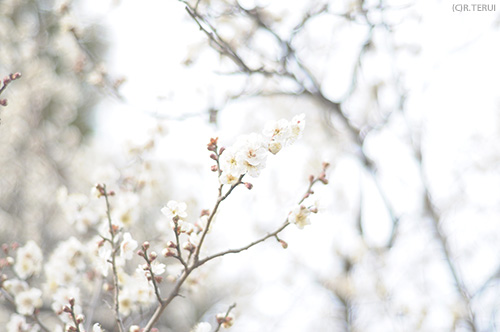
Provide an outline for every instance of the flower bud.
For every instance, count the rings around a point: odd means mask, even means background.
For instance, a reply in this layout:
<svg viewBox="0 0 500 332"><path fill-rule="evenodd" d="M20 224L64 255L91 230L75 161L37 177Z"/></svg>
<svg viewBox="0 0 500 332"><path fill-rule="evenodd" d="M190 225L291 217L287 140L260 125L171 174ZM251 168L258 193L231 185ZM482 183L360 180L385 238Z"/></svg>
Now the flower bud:
<svg viewBox="0 0 500 332"><path fill-rule="evenodd" d="M10 74L10 78L11 80L15 80L21 78L22 74L19 72L17 72L13 74Z"/></svg>
<svg viewBox="0 0 500 332"><path fill-rule="evenodd" d="M210 156L211 159L216 160L217 160L217 156L216 155L212 153Z"/></svg>
<svg viewBox="0 0 500 332"><path fill-rule="evenodd" d="M67 306L64 306L62 310L64 311L62 312L70 313L72 312L71 308Z"/></svg>
<svg viewBox="0 0 500 332"><path fill-rule="evenodd" d="M140 332L140 328L141 329L138 325L132 325L131 327L130 325L129 332Z"/></svg>
<svg viewBox="0 0 500 332"><path fill-rule="evenodd" d="M221 147L219 150L219 155L220 155L225 151L225 147Z"/></svg>
<svg viewBox="0 0 500 332"><path fill-rule="evenodd" d="M78 315L76 318L76 322L79 324L83 323L84 319L84 316L82 315Z"/></svg>
<svg viewBox="0 0 500 332"><path fill-rule="evenodd" d="M143 250L145 250L145 251L149 249L150 245L151 244L147 241L145 241L142 245Z"/></svg>
<svg viewBox="0 0 500 332"><path fill-rule="evenodd" d="M252 184L248 182L247 182L245 183L244 183L246 188L249 190L251 190L253 188L253 184Z"/></svg>
<svg viewBox="0 0 500 332"><path fill-rule="evenodd" d="M140 332L140 328L141 329L138 325L132 325L131 327L130 325L129 332Z"/></svg>
<svg viewBox="0 0 500 332"><path fill-rule="evenodd" d="M218 166L216 165L212 165L211 167L211 171L214 172L218 171Z"/></svg>
<svg viewBox="0 0 500 332"><path fill-rule="evenodd" d="M283 249L287 249L288 247L287 241L286 243L285 241L280 239L281 240L278 240L281 245L283 248Z"/></svg>
<svg viewBox="0 0 500 332"><path fill-rule="evenodd" d="M3 106L7 106L7 99L0 99L0 105Z"/></svg>
<svg viewBox="0 0 500 332"><path fill-rule="evenodd" d="M189 242L185 242L183 245L183 249L184 249L191 252L195 250L195 246L191 243Z"/></svg>
<svg viewBox="0 0 500 332"><path fill-rule="evenodd" d="M150 261L154 261L157 257L157 253L153 251L153 253L152 251L149 255L149 259Z"/></svg>

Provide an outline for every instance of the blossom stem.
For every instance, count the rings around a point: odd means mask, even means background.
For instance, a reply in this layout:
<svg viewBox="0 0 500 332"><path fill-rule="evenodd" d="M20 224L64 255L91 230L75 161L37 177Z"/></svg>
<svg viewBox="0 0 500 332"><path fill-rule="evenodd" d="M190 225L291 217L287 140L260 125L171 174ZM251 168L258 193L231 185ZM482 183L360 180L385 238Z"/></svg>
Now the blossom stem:
<svg viewBox="0 0 500 332"><path fill-rule="evenodd" d="M110 210L109 197L108 199L109 194L106 190L106 185L103 185L102 188L103 196L105 197L107 218L108 222L109 230L111 237L112 254L111 255L111 262L113 274L114 300L114 304L115 318L118 326L119 332L124 332L124 328L121 316L119 310L119 289L118 274L116 266L116 255L117 249L115 241L115 231L113 227Z"/></svg>
<svg viewBox="0 0 500 332"><path fill-rule="evenodd" d="M153 271L153 269L151 265L151 261L148 257L146 248L144 248L144 253L143 257L145 260L147 264L148 268L148 270L150 273L151 280L154 288L155 294L160 305L163 303L163 298L162 300L160 291L156 278L156 277Z"/></svg>

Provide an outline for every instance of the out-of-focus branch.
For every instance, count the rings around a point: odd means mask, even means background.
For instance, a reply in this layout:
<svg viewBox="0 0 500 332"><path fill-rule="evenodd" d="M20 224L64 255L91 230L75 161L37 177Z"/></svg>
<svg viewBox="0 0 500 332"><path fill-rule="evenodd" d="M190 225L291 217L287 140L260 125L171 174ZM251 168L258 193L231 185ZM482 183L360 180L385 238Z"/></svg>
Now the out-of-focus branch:
<svg viewBox="0 0 500 332"><path fill-rule="evenodd" d="M247 9L236 3L237 10L255 21L258 26L272 35L278 44L286 50L281 60L277 71L266 71L261 68L256 70L250 68L246 63L243 58L238 55L237 51L233 48L218 34L214 25L210 24L206 18L187 2L183 1L186 5L186 10L199 26L215 45L214 49L222 55L231 59L243 73L248 75L259 74L276 77L285 77L292 80L297 84L299 92L291 93L295 96L307 96L319 102L334 116L340 119L344 127L349 133L353 142L358 146L357 150L359 158L373 179L392 222L392 230L388 241L387 248L392 247L398 235L399 218L395 213L393 206L379 182L374 161L365 154L363 147L367 131L362 131L356 126L345 112L342 104L352 93L357 84L357 78L362 58L371 45L375 24L370 23L365 12L364 17L369 27L367 36L358 54L353 71L353 76L349 90L341 101L334 101L324 95L319 81L305 63L301 60L291 42L296 34L310 19L328 11L328 6L324 6L318 11L306 14L293 31L289 40L284 39L264 20L259 8ZM284 93L275 90L274 95ZM297 68L298 72L290 68Z"/></svg>
<svg viewBox="0 0 500 332"><path fill-rule="evenodd" d="M436 238L440 245L449 270L455 283L455 287L460 297L468 312L468 317L464 318L466 322L473 332L478 331L475 314L471 306L471 301L472 297L465 284L462 277L455 264L452 255L447 236L443 231L441 227L441 216L436 206L434 205L429 185L424 169L422 160L423 160L420 143L413 142L412 146L414 150L415 161L417 161L420 173L421 181L423 186L424 204L425 211L430 218Z"/></svg>

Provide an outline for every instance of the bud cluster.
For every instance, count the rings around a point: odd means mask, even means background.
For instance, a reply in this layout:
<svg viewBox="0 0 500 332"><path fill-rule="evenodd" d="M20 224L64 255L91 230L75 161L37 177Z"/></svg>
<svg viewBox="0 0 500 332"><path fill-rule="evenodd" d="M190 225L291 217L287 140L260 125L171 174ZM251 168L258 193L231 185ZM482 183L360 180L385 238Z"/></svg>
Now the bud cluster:
<svg viewBox="0 0 500 332"><path fill-rule="evenodd" d="M18 79L22 77L21 73L17 72L4 77L4 78L2 81L2 85L0 88L0 94L4 91L11 82ZM7 103L7 99L0 99L0 105L3 106L7 106L8 102Z"/></svg>

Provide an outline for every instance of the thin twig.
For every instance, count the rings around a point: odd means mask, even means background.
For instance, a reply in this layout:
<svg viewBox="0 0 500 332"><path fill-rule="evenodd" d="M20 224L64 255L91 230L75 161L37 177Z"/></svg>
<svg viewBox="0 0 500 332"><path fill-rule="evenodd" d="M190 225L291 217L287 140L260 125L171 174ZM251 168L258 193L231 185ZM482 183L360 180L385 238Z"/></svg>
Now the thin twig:
<svg viewBox="0 0 500 332"><path fill-rule="evenodd" d="M120 332L125 332L122 319L119 310L119 288L118 273L116 265L116 255L118 247L115 241L116 232L113 226L111 216L109 198L108 199L109 194L106 189L106 185L105 184L101 186L102 189L101 194L105 197L106 207L106 212L111 239L109 239L112 247L111 260L110 262L112 266L113 275L114 297L114 306L115 318Z"/></svg>
<svg viewBox="0 0 500 332"><path fill-rule="evenodd" d="M230 312L236 307L236 303L235 303L230 306L229 307L225 314L224 319L219 322L218 321L218 325L216 329L214 332L218 332L222 326L229 316Z"/></svg>

